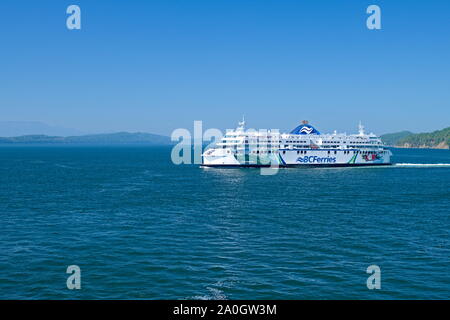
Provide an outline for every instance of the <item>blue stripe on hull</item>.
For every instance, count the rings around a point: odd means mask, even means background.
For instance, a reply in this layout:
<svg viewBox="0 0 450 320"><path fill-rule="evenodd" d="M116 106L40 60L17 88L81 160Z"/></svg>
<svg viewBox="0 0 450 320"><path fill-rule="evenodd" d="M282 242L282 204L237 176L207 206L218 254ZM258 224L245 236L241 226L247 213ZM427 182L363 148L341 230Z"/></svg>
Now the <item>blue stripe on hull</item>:
<svg viewBox="0 0 450 320"><path fill-rule="evenodd" d="M353 164L343 163L341 164L292 164L278 165L278 167L288 168L301 167L338 167L359 167L380 166L388 166L393 164L391 163L385 163L363 164ZM266 167L270 167L270 165L245 164L228 164L230 165L224 164L203 164L200 166L206 167L235 168L241 168L248 167L246 168L254 167L252 168Z"/></svg>

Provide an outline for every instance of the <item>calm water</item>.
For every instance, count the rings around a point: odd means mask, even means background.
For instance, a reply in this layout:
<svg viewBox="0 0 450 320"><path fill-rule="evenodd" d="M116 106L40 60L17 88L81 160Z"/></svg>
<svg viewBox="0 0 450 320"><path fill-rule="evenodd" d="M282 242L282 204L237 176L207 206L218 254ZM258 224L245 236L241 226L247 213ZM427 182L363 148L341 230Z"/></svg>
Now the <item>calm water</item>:
<svg viewBox="0 0 450 320"><path fill-rule="evenodd" d="M63 299L80 298L215 299L345 299L450 298L450 166L420 166L403 165L379 168L283 169L275 176L261 176L258 169L202 169L197 166L175 166L170 161L170 147L0 147L0 298ZM394 150L397 163L450 163L450 150ZM73 264L80 266L82 274L81 290L68 290L66 268ZM366 268L373 263L381 267L381 290L368 290Z"/></svg>

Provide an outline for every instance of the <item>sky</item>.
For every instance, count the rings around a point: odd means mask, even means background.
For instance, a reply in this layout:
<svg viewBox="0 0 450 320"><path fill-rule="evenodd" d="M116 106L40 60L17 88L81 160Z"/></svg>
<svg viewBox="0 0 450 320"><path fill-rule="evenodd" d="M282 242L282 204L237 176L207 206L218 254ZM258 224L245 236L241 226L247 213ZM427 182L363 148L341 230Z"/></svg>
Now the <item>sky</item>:
<svg viewBox="0 0 450 320"><path fill-rule="evenodd" d="M0 8L0 121L38 121L92 133L122 131L141 131L169 135L176 128L193 129L193 120L202 120L204 128L233 129L244 114L249 127L256 128L290 130L305 119L322 131L356 132L360 119L368 130L380 134L404 130L427 132L450 126L450 1L442 0L415 1L303 0L150 0L145 1L81 0L1 0ZM70 30L66 27L67 7L73 3L81 7L81 30ZM370 30L366 27L367 7L376 3L381 9L381 30Z"/></svg>

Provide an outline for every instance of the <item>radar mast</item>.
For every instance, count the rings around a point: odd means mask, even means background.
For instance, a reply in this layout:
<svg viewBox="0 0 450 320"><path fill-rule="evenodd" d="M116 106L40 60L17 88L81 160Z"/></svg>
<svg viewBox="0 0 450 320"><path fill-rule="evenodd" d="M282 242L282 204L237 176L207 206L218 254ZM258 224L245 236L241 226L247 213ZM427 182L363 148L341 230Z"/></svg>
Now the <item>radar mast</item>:
<svg viewBox="0 0 450 320"><path fill-rule="evenodd" d="M358 127L359 131L359 135L361 136L365 135L364 127L361 122L360 120Z"/></svg>
<svg viewBox="0 0 450 320"><path fill-rule="evenodd" d="M245 118L243 114L242 121L238 122L238 128L236 129L240 130L244 130L245 126Z"/></svg>

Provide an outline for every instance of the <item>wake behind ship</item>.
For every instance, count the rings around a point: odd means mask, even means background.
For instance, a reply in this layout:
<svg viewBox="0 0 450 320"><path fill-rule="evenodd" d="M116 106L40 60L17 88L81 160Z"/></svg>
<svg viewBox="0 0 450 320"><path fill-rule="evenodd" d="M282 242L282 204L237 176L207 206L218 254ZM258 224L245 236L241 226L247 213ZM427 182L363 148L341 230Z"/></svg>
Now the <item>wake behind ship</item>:
<svg viewBox="0 0 450 320"><path fill-rule="evenodd" d="M390 165L392 153L382 142L380 138L372 133L366 134L363 126L359 124L359 133L351 135L334 133L330 134L322 134L312 126L306 120L289 133L283 133L267 130L262 131L246 130L244 119L235 130L229 130L217 145L208 149L202 154L202 165L209 167L259 167L278 166L282 167L299 166L317 166L321 167L338 166L363 166Z"/></svg>

